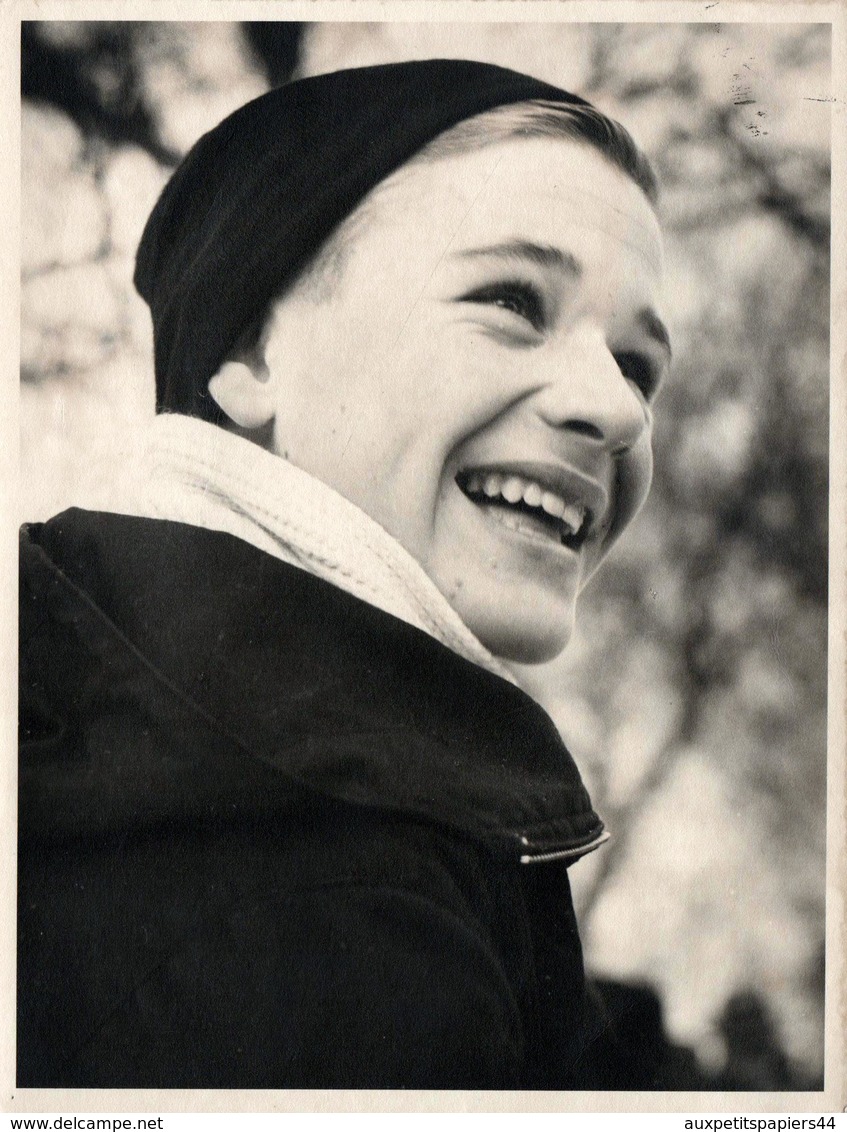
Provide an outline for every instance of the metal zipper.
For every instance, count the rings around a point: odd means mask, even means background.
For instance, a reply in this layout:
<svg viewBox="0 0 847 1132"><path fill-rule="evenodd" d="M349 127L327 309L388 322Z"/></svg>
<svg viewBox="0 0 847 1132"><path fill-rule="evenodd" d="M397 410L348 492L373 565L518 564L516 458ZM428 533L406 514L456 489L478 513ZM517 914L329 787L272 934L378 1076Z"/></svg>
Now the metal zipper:
<svg viewBox="0 0 847 1132"><path fill-rule="evenodd" d="M603 831L592 841L583 846L536 854L525 854L520 857L520 864L534 864L557 860L572 859L582 856L594 850L609 839L610 835L607 831ZM529 846L529 840L525 837L521 837L520 841L524 846Z"/></svg>

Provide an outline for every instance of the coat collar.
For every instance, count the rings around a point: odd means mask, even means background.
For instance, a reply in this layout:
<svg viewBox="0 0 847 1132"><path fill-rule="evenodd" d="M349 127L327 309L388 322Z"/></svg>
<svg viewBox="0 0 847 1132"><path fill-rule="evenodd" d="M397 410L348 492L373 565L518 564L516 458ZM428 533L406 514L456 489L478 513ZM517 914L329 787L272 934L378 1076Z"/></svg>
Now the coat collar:
<svg viewBox="0 0 847 1132"><path fill-rule="evenodd" d="M128 649L149 678L174 689L187 705L185 728L201 718L232 740L243 765L232 769L234 787L246 769L259 764L272 792L287 783L345 802L378 807L458 829L516 860L574 859L606 839L575 765L547 714L516 686L462 657L425 632L228 534L165 521L72 510L30 531L29 554L51 595L51 616L73 625L83 647L100 668L125 668ZM222 789L199 767L187 793ZM167 777L159 790L167 796Z"/></svg>

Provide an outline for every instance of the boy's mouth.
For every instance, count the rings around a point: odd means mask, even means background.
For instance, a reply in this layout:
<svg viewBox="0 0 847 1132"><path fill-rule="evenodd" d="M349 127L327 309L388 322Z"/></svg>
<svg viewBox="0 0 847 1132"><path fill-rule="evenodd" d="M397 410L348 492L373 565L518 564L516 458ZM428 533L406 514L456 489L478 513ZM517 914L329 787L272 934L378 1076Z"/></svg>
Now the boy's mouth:
<svg viewBox="0 0 847 1132"><path fill-rule="evenodd" d="M545 476L537 478L514 471L486 469L469 469L458 472L455 482L469 500L486 511L491 517L509 529L532 537L549 539L573 551L578 551L584 543L593 525L593 513L585 503L568 496Z"/></svg>

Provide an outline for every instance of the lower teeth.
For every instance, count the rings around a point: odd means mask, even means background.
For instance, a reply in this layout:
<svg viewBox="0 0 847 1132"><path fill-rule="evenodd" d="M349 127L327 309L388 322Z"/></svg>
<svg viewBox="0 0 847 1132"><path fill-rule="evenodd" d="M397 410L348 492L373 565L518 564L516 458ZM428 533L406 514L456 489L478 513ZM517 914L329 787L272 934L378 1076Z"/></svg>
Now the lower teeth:
<svg viewBox="0 0 847 1132"><path fill-rule="evenodd" d="M473 500L479 504L485 506L494 519L504 526L519 533L527 534L537 537L542 536L561 542L564 537L560 528L544 518L542 513L532 514L515 509L510 506L496 503L486 497L484 500Z"/></svg>
<svg viewBox="0 0 847 1132"><path fill-rule="evenodd" d="M488 510L495 519L507 528L520 533L537 536L543 535L570 549L576 549L577 533L569 528L562 520L558 520L542 509L532 508L522 509L520 501L513 504L501 497L490 497L480 491L470 492L463 487L464 494L474 503Z"/></svg>

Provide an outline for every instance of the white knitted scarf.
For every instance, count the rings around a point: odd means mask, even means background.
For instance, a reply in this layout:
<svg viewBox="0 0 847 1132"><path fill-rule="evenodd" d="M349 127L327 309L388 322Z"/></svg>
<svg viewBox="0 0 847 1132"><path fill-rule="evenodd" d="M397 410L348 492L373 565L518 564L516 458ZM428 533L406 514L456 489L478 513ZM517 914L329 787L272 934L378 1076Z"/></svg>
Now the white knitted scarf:
<svg viewBox="0 0 847 1132"><path fill-rule="evenodd" d="M515 677L478 641L415 559L373 519L326 484L257 445L202 420L174 414L156 416L139 466L140 475L133 477L115 509L141 517L171 520L230 534L287 563L299 567L431 635L458 654L515 684Z"/></svg>

